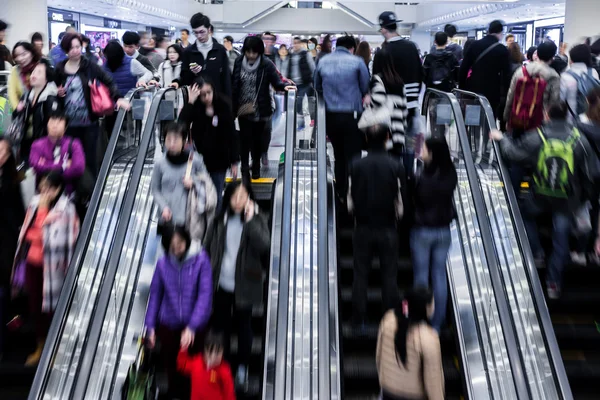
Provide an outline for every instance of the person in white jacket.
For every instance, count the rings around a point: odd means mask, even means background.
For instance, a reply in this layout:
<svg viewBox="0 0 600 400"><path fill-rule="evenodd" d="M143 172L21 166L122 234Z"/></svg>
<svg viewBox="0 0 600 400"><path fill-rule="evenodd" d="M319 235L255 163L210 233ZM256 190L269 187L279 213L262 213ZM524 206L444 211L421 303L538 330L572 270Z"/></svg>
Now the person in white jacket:
<svg viewBox="0 0 600 400"><path fill-rule="evenodd" d="M598 81L599 77L598 73L592 66L592 58L589 46L582 44L573 47L570 52L570 69L561 74L560 92L561 96L561 100L567 102L570 112L569 120L571 120L586 110L578 110L577 106L580 94L578 88L578 80L592 78ZM588 78L583 76L588 74Z"/></svg>
<svg viewBox="0 0 600 400"><path fill-rule="evenodd" d="M166 87L171 86L173 80L179 79L181 74L181 68L182 64L181 59L182 51L181 46L177 45L170 45L167 49L167 59L159 65L157 72L160 78L160 83L162 87Z"/></svg>

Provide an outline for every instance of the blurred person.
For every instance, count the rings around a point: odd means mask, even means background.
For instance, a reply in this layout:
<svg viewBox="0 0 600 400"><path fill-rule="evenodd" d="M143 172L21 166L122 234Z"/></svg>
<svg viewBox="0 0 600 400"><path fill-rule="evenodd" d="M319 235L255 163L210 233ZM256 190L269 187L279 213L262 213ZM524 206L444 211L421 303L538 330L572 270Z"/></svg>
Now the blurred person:
<svg viewBox="0 0 600 400"><path fill-rule="evenodd" d="M464 54L466 54L466 53L471 46L472 44L476 42L476 39L472 38L468 38L464 45L463 56L464 59ZM462 64L462 61L463 59L460 60Z"/></svg>
<svg viewBox="0 0 600 400"><path fill-rule="evenodd" d="M11 68L6 66L7 62L11 67L14 62L12 58L11 53L4 43L5 35L8 25L5 21L0 20L0 71L4 70L8 70Z"/></svg>
<svg viewBox="0 0 600 400"><path fill-rule="evenodd" d="M236 314L238 344L237 355L238 368L235 377L236 386L241 388L244 393L248 388L248 365L250 360L253 337L252 324L252 307L263 308L263 294L264 280L267 269L264 261L268 256L270 249L270 233L266 217L260 212L248 180L243 179L231 183L226 187L221 212L215 219L203 245L212 261L214 298L213 314L215 331L223 334L225 346L225 358L230 360L230 342L233 320L232 316Z"/></svg>
<svg viewBox="0 0 600 400"><path fill-rule="evenodd" d="M402 164L387 155L386 146L389 136L389 127L378 124L366 129L368 152L367 156L352 163L349 176L348 210L354 215L353 245L354 249L354 271L352 295L353 311L352 323L355 329L364 332L367 313L367 294L369 271L375 256L379 258L382 287L383 313L395 307L399 300L397 281L397 266L399 258L398 249L399 237L396 229L397 223L403 216L403 205L402 192L405 173Z"/></svg>
<svg viewBox="0 0 600 400"><path fill-rule="evenodd" d="M190 397L190 380L186 377L177 373L177 363L178 353L202 347L204 332L208 324L213 303L213 281L211 263L208 253L204 250L197 254L190 251L192 241L189 232L180 226L176 226L171 234L164 241L164 255L158 261L152 279L145 321L148 348L154 348L158 340L160 344L160 363L167 373L168 379L169 395L173 398L185 399Z"/></svg>
<svg viewBox="0 0 600 400"><path fill-rule="evenodd" d="M149 83L153 83L153 75L151 71L147 69L137 60L127 55L119 42L115 41L111 41L105 46L104 53L106 60L104 67L104 71L111 75L121 97L123 97L132 89L136 87L146 87Z"/></svg>
<svg viewBox="0 0 600 400"><path fill-rule="evenodd" d="M595 88L600 86L599 76L596 70L592 68L592 61L591 52L589 46L581 44L573 47L570 52L570 69L562 74L560 80L560 98L567 103L570 114L570 119L578 120L579 116L587 111L588 105L587 98L588 92Z"/></svg>
<svg viewBox="0 0 600 400"><path fill-rule="evenodd" d="M182 58L182 68L181 79L177 81L178 87L186 85L191 86L194 82L196 77L200 76L208 79L214 84L216 91L229 98L232 96L231 74L229 66L229 59L225 47L218 43L211 35L209 29L211 25L210 19L202 13L196 13L191 17L190 22L193 32L196 37L195 45L189 47L184 50Z"/></svg>
<svg viewBox="0 0 600 400"><path fill-rule="evenodd" d="M386 49L380 51L380 58L381 72L373 76L370 86L370 100L375 107L387 107L390 113L391 120L390 131L391 144L389 147L390 152L396 158L401 158L405 142L405 136L408 123L407 118L408 114L407 101L403 80L395 68L392 54ZM404 169L412 167L404 164Z"/></svg>
<svg viewBox="0 0 600 400"><path fill-rule="evenodd" d="M160 64L159 62L157 66L156 64L156 69L158 69L159 65L163 63L167 58L167 49L170 45L170 41L169 37L161 35L157 36L155 40L156 46L155 50L158 55L160 55L161 59Z"/></svg>
<svg viewBox="0 0 600 400"><path fill-rule="evenodd" d="M93 177L97 176L98 167L97 158L97 149L99 130L99 125L98 121L101 116L94 114L91 107L90 83L94 81L102 83L108 88L117 110L121 108L129 109L130 105L120 94L112 76L95 63L90 62L82 56L82 40L79 34L66 34L61 43L62 50L68 55L68 59L56 66L55 81L58 87L58 96L63 99L64 108L69 121L67 135L78 139L82 142L86 159L86 167Z"/></svg>
<svg viewBox="0 0 600 400"><path fill-rule="evenodd" d="M501 42L504 27L501 21L495 20L490 23L488 30L488 35L472 44L465 56L461 65L459 77L459 86L461 89L471 91L486 97L490 103L495 116L502 116L502 110L499 109L503 98L505 98L511 81L511 76L510 59L508 49Z"/></svg>
<svg viewBox="0 0 600 400"><path fill-rule="evenodd" d="M58 98L58 90L54 81L54 71L48 60L42 59L35 67L32 72L30 78L31 90L27 91L23 96L17 107L17 112L25 112L25 131L20 146L19 156L20 161L28 162L31 146L34 141L47 135L47 127L49 118L52 113L62 109L62 105Z"/></svg>
<svg viewBox="0 0 600 400"><path fill-rule="evenodd" d="M515 71L523 67L524 57L520 47L518 43L514 42L508 46L509 54L511 65L512 76L514 76Z"/></svg>
<svg viewBox="0 0 600 400"><path fill-rule="evenodd" d="M181 350L177 359L178 370L183 374L190 377L191 383L191 400L235 400L236 398L234 385L232 377L232 372L229 363L223 359L224 347L224 341L223 336L210 331L206 336L204 342L204 352L200 355L190 355L188 351Z"/></svg>
<svg viewBox="0 0 600 400"><path fill-rule="evenodd" d="M595 42L591 44L590 48L592 55L592 65L595 70L600 74L600 38L595 41Z"/></svg>
<svg viewBox="0 0 600 400"><path fill-rule="evenodd" d="M431 325L439 333L444 323L448 295L447 290L448 282L446 272L446 263L451 243L450 225L456 217L456 212L454 206L454 191L457 185L457 173L451 157L449 148L444 137L426 139L421 154L421 158L424 163L424 168L416 182L413 201L414 207L414 225L411 231L410 244L413 262L415 287L424 286L433 288L436 310L431 318Z"/></svg>
<svg viewBox="0 0 600 400"><path fill-rule="evenodd" d="M181 40L180 45L182 49L185 49L192 45L191 41L190 43L189 40L189 30L184 28L180 30L180 38L181 36L180 42Z"/></svg>
<svg viewBox="0 0 600 400"><path fill-rule="evenodd" d="M274 63L276 59L277 54L274 46L278 37L270 32L264 32L261 36L265 49L264 56L269 59Z"/></svg>
<svg viewBox="0 0 600 400"><path fill-rule="evenodd" d="M325 56L331 53L332 51L332 46L331 37L328 33L323 39L321 46L321 50L317 57L314 64L318 65L319 61Z"/></svg>
<svg viewBox="0 0 600 400"><path fill-rule="evenodd" d="M145 31L140 31L139 34L140 38L139 43L139 52L143 55L147 57L150 52L154 50L154 46L152 42L152 36L149 32Z"/></svg>
<svg viewBox="0 0 600 400"><path fill-rule="evenodd" d="M402 302L396 305L395 309L387 312L380 323L376 352L376 362L379 381L382 391L382 400L413 399L444 400L445 396L444 381L439 334L431 326L429 321L434 313L440 306L435 302L430 289L419 287L407 291Z"/></svg>
<svg viewBox="0 0 600 400"><path fill-rule="evenodd" d="M93 63L97 63L98 65L102 66L103 64L99 58L95 55L90 46L91 46L91 42L90 38L84 35L82 35L82 44L83 42L82 56L86 58L89 61Z"/></svg>
<svg viewBox="0 0 600 400"><path fill-rule="evenodd" d="M294 82L297 88L297 95L296 108L298 119L297 129L302 131L305 127L305 120L303 103L306 96L308 103L308 109L311 122L311 126L314 126L316 111L316 101L313 84L315 65L313 58L306 49L305 45L300 37L293 38L293 53L289 56L290 58L287 71L281 71L284 76Z"/></svg>
<svg viewBox="0 0 600 400"><path fill-rule="evenodd" d="M229 61L230 71L233 72L235 61L235 60L242 54L233 47L234 40L232 36L225 36L223 40L223 46L225 47Z"/></svg>
<svg viewBox="0 0 600 400"><path fill-rule="evenodd" d="M553 42L543 42L537 49L539 61L530 63L516 70L512 78L508 93L505 107L503 117L512 133L514 138L518 138L525 130L539 127L543 121L543 112L548 109L552 105L560 102L560 77L549 65L552 61L557 49ZM538 98L534 98L535 92L535 85L527 86L527 80L541 78L545 83L545 89L542 95L538 94ZM525 120L520 119L522 116L514 113L520 103L526 110L529 117ZM525 91L523 96L519 96L519 88L525 85ZM527 87L531 88L531 94L527 89Z"/></svg>
<svg viewBox="0 0 600 400"><path fill-rule="evenodd" d="M455 25L451 24L445 25L443 33L447 34L448 40L445 49L453 54L459 62L463 60L463 47L456 43L452 42L452 38L457 34L457 29ZM432 54L437 51L435 42L431 48L429 53ZM466 52L466 42L465 44L465 48L464 52ZM475 39L471 39L473 43Z"/></svg>
<svg viewBox="0 0 600 400"><path fill-rule="evenodd" d="M424 76L424 81L427 87L441 90L446 92L450 92L457 87L459 68L459 61L456 57L453 52L447 49L448 37L446 33L442 32L438 32L435 36L435 42L436 48L432 53L426 56L423 64Z"/></svg>
<svg viewBox="0 0 600 400"><path fill-rule="evenodd" d="M65 183L60 171L51 171L45 176L41 178L38 188L40 193L33 197L27 209L25 219L20 232L13 271L25 265L26 270L25 289L28 296L30 316L35 327L37 343L35 351L26 358L25 366L35 366L39 361L45 343L45 339L59 298L79 233L80 222L74 206L64 192Z"/></svg>
<svg viewBox="0 0 600 400"><path fill-rule="evenodd" d="M54 111L48 116L47 129L47 136L42 137L35 140L31 148L31 153L29 157L29 164L34 170L37 177L41 177L52 171L57 171L61 172L65 183L64 191L66 195L71 195L75 190L77 182L84 174L85 166L85 157L81 143L78 139L67 137L65 135L67 128L67 119L64 113L60 111Z"/></svg>
<svg viewBox="0 0 600 400"><path fill-rule="evenodd" d="M150 71L154 74L156 70L153 65L148 58L140 53L140 43L141 39L140 35L136 32L131 31L127 31L122 35L123 47L126 55L135 59L143 65L146 69Z"/></svg>
<svg viewBox="0 0 600 400"><path fill-rule="evenodd" d="M39 53L40 53L40 55L44 56L44 45L42 33L36 32L32 35L31 40L31 42Z"/></svg>
<svg viewBox="0 0 600 400"><path fill-rule="evenodd" d="M526 55L527 61L528 62L540 61L537 55L537 46L533 46L529 48Z"/></svg>
<svg viewBox="0 0 600 400"><path fill-rule="evenodd" d="M67 55L60 44L64 38L65 35L69 34L73 34L77 33L76 29L72 26L67 26L64 32L61 32L58 37L59 45L54 47L50 52L49 56L53 66L56 67L63 61L67 59Z"/></svg>
<svg viewBox="0 0 600 400"><path fill-rule="evenodd" d="M365 41L362 41L359 45L357 49L356 55L364 60L365 64L370 71L371 61L371 49L369 43Z"/></svg>
<svg viewBox="0 0 600 400"><path fill-rule="evenodd" d="M569 61L568 52L569 44L564 42L561 42L559 48L558 58L559 56L564 62L568 63Z"/></svg>
<svg viewBox="0 0 600 400"><path fill-rule="evenodd" d="M310 53L313 58L313 60L317 58L318 53L317 49L318 43L317 39L313 37L312 36L309 40L308 38L308 44L307 48L309 53Z"/></svg>
<svg viewBox="0 0 600 400"><path fill-rule="evenodd" d="M12 68L8 80L8 99L13 110L17 109L19 102L23 95L31 89L30 75L42 57L32 44L28 42L17 42L13 49L12 56L16 64Z"/></svg>
<svg viewBox="0 0 600 400"><path fill-rule="evenodd" d="M549 299L557 299L561 296L563 272L569 258L569 239L574 213L580 209L585 202L598 197L594 190L600 179L600 163L596 154L586 138L567 121L568 109L566 102L558 102L550 105L545 114L546 120L542 127L528 131L518 141L508 138L498 131L492 131L490 135L492 139L499 142L502 156L511 162L517 163L533 170L532 197L522 204L521 210L529 241L537 265L544 264L545 254L540 242L536 220L541 214L552 213L552 250L547 267L546 289Z"/></svg>
<svg viewBox="0 0 600 400"><path fill-rule="evenodd" d="M182 123L171 123L166 127L165 146L165 155L155 163L152 178L151 189L160 214L160 221L176 226L186 226L188 195L198 174L206 170L202 156L194 151L189 151L185 149L188 135L187 126ZM186 171L190 167L189 177L186 176Z"/></svg>
<svg viewBox="0 0 600 400"><path fill-rule="evenodd" d="M356 45L355 39L351 36L343 36L337 39L336 51L320 61L314 75L314 82L316 91L323 95L325 101L327 132L333 146L336 161L335 168L336 189L338 198L342 205L346 204L348 188L348 168L355 158L360 157L363 144L363 136L358 127L358 121L363 111L363 99L369 90L369 73L362 58L354 56Z"/></svg>
<svg viewBox="0 0 600 400"><path fill-rule="evenodd" d="M279 78L275 65L268 58L264 57L264 45L262 40L254 35L245 39L241 57L236 60L233 75L233 94L232 99L234 115L238 117L240 132L240 150L242 177L246 179L250 179L249 152L252 156L252 179L260 179L261 157L264 150L264 137L265 125L270 122L273 111L271 103L270 85L276 90L282 91L290 88Z"/></svg>
<svg viewBox="0 0 600 400"><path fill-rule="evenodd" d="M7 348L5 344L5 330L11 296L11 273L19 235L19 230L24 220L25 212L21 191L20 180L18 176L16 160L12 151L12 144L7 137L0 137L0 226L3 226L0 230L0 322L0 358Z"/></svg>
<svg viewBox="0 0 600 400"><path fill-rule="evenodd" d="M509 48L511 44L515 43L515 36L512 34L507 34L505 38L506 47Z"/></svg>
<svg viewBox="0 0 600 400"><path fill-rule="evenodd" d="M95 51L96 56L99 58L103 66L106 60L104 56L104 54L100 46L96 46L94 51Z"/></svg>
<svg viewBox="0 0 600 400"><path fill-rule="evenodd" d="M182 64L181 59L183 52L182 48L176 44L170 45L167 49L167 59L158 67L157 72L159 77L159 81L162 87L167 87L172 85L173 81L180 79L181 75L181 70Z"/></svg>
<svg viewBox="0 0 600 400"><path fill-rule="evenodd" d="M413 41L405 40L398 33L398 21L395 12L386 11L380 14L379 18L380 32L385 39L385 49L391 53L395 68L403 81L407 98L407 106L409 111L408 120L408 125L405 135L406 140L404 146L403 154L405 166L413 163L414 157L416 137L424 133L421 122L419 99L423 82L423 71L422 64L417 46ZM379 74L382 69L382 59L379 53L375 54L373 66L373 74ZM412 178L413 167L406 171L409 178Z"/></svg>
<svg viewBox="0 0 600 400"><path fill-rule="evenodd" d="M279 47L278 52L278 56L275 63L277 68L281 73L285 75L289 69L289 65L290 59L288 50L287 45L283 44Z"/></svg>
<svg viewBox="0 0 600 400"><path fill-rule="evenodd" d="M217 191L218 204L217 209L221 209L221 204L227 170L231 170L233 178L237 179L239 156L238 138L234 125L234 120L232 110L228 100L221 95L215 92L214 87L210 82L197 78L196 82L189 91L188 102L181 111L179 120L191 128L191 136L197 150L203 157L204 162Z"/></svg>
<svg viewBox="0 0 600 400"><path fill-rule="evenodd" d="M156 35L151 35L147 45L143 46L145 50L144 54L148 59L152 65L155 71L158 67L165 59L159 50L159 44L164 44L164 37Z"/></svg>

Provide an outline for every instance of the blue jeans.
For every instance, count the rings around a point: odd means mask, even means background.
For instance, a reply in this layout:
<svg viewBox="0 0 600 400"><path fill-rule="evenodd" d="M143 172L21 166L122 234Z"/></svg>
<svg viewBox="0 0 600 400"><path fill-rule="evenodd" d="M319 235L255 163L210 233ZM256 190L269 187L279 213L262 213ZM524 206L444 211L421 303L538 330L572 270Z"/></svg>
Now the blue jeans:
<svg viewBox="0 0 600 400"><path fill-rule="evenodd" d="M223 192L225 184L226 171L219 171L217 172L213 172L209 174L214 185L217 193L217 210L216 208L217 213L221 210Z"/></svg>
<svg viewBox="0 0 600 400"><path fill-rule="evenodd" d="M435 308L431 324L439 333L445 318L448 293L447 285L446 263L449 250L451 243L451 235L449 227L434 228L426 227L417 227L412 230L410 239L414 274L414 287L430 287L430 273L431 275L431 286L433 290L435 303Z"/></svg>
<svg viewBox="0 0 600 400"><path fill-rule="evenodd" d="M564 269L570 258L569 238L572 225L572 218L570 213L566 213L560 212L556 209L552 210L548 209L552 215L552 222L553 226L552 235L552 251L547 266L547 283L556 284L560 290L562 283L562 277ZM546 210L529 200L522 205L524 223L532 251L535 257L543 256L544 252L539 237L538 228L536 218Z"/></svg>

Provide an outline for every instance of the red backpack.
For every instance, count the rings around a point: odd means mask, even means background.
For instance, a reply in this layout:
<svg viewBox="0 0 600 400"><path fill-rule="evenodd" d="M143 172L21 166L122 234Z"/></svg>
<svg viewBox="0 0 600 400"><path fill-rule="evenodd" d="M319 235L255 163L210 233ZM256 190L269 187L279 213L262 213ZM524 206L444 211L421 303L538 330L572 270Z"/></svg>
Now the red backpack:
<svg viewBox="0 0 600 400"><path fill-rule="evenodd" d="M543 98L547 83L544 79L538 76L532 78L528 72L526 66L523 66L523 77L518 80L516 84L514 100L512 105L510 126L514 129L525 130L535 129L541 126L543 121Z"/></svg>

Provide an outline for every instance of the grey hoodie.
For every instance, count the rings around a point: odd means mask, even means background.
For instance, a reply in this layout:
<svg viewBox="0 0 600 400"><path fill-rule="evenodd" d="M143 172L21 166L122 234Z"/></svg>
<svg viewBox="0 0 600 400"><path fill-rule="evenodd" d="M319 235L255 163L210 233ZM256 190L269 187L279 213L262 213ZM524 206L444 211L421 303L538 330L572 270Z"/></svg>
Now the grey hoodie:
<svg viewBox="0 0 600 400"><path fill-rule="evenodd" d="M548 109L550 105L560 102L560 77L557 72L548 65L542 62L530 62L526 67L529 75L533 77L538 76L545 80L547 84L544 94L544 102L543 100L544 109ZM511 116L512 106L515 95L515 91L518 80L523 77L523 71L521 67L515 71L512 78L504 111L504 120L509 121Z"/></svg>

